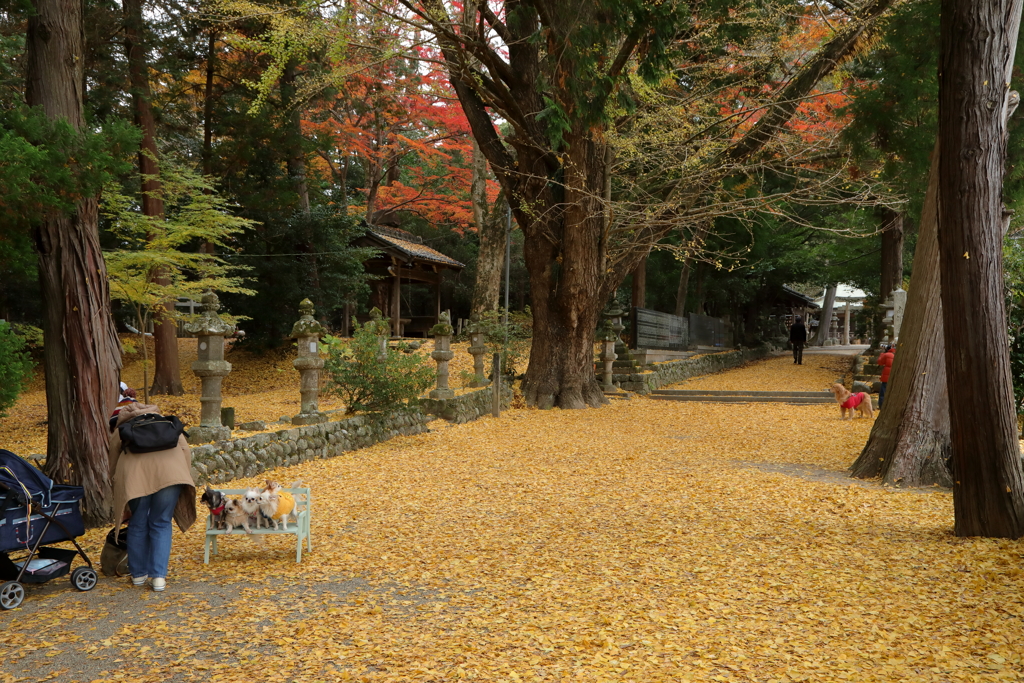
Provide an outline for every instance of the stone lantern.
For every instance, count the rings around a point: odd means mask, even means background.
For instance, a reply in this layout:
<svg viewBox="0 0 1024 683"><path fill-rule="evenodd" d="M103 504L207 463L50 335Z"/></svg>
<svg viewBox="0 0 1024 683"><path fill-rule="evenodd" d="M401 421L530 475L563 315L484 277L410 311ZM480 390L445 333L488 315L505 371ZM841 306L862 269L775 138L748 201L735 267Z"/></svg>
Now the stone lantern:
<svg viewBox="0 0 1024 683"><path fill-rule="evenodd" d="M610 324L610 329L613 335L614 351L617 356L628 356L628 350L625 345L620 336L625 327L622 323L622 317L625 313L621 307L616 296L605 310L603 315Z"/></svg>
<svg viewBox="0 0 1024 683"><path fill-rule="evenodd" d="M319 371L324 366L324 361L319 355L319 339L324 330L320 323L313 316L314 304L307 298L300 303L299 308L301 314L300 318L293 326L290 337L296 339L297 347L297 357L293 362L294 367L300 372L301 378L300 390L301 398L301 406L300 413L292 418L292 424L297 425L319 424L327 420L326 415L320 412L318 407Z"/></svg>
<svg viewBox="0 0 1024 683"><path fill-rule="evenodd" d="M598 330L598 339L602 345L602 352L600 359L603 363L603 377L602 390L606 393L612 393L617 392L617 388L613 383L613 368L614 362L617 358L615 351L615 344L617 333L611 318L606 318Z"/></svg>
<svg viewBox="0 0 1024 683"><path fill-rule="evenodd" d="M194 427L189 430L189 438L191 442L198 443L228 439L232 430L222 424L221 415L222 395L221 391L223 378L230 373L232 367L230 363L224 360L224 337L234 333L235 327L224 322L217 313L220 307L218 296L209 290L201 298L202 312L196 320L186 325L186 331L197 336L198 348L198 359L190 365L192 370L201 380L201 418L199 427Z"/></svg>
<svg viewBox="0 0 1024 683"><path fill-rule="evenodd" d="M446 312L442 312L439 317L439 322L428 331L435 338L434 349L430 356L437 362L437 388L428 393L431 399L449 399L454 398L454 391L449 388L449 376L448 363L455 356L450 347L451 336L454 331L450 323L450 315Z"/></svg>
<svg viewBox="0 0 1024 683"><path fill-rule="evenodd" d="M379 308L375 307L370 310L370 320L367 324L372 329L378 340L378 349L377 360L384 363L387 359L388 340L390 333L389 319L382 317L382 313Z"/></svg>
<svg viewBox="0 0 1024 683"><path fill-rule="evenodd" d="M483 326L480 322L478 314L474 314L471 323L469 330L471 344L467 351L473 356L474 362L474 376L469 386L472 388L486 387L489 383L484 374L484 355L487 350L485 343L485 334Z"/></svg>

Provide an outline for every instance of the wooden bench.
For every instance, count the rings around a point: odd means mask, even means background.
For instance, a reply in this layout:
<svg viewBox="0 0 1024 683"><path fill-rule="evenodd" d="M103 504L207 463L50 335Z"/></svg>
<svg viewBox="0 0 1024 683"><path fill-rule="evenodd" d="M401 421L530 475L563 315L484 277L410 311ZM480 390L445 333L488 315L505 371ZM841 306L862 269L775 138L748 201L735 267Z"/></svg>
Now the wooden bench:
<svg viewBox="0 0 1024 683"><path fill-rule="evenodd" d="M279 529L274 529L272 522L269 527L256 528L250 524L251 534L268 535L292 534L296 536L296 563L301 562L303 540L305 540L307 552L311 551L311 543L310 522L312 502L310 488L283 488L295 498L296 507L294 513L298 521L290 520L286 531L279 522ZM218 554L218 537L224 535L248 535L243 527L236 527L229 532L224 529L215 529L212 515L208 515L206 525L204 563L208 564L210 560L211 550L214 555ZM239 496L244 495L247 489L221 489L220 491L227 496Z"/></svg>

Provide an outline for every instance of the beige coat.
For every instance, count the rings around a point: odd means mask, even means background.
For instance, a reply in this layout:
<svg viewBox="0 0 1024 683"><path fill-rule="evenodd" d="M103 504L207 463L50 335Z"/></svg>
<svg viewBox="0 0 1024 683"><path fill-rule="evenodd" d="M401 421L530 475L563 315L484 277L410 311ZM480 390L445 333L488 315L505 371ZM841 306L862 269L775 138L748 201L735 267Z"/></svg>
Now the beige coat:
<svg viewBox="0 0 1024 683"><path fill-rule="evenodd" d="M162 489L174 485L183 485L174 513L174 520L184 533L196 520L196 489L191 474L191 452L184 435L180 436L177 448L167 450L140 454L123 451L118 431L114 429L109 441L109 465L113 488L115 519L120 520L129 500L153 494ZM125 406L118 415L117 426L139 415L159 412L158 406L136 403Z"/></svg>

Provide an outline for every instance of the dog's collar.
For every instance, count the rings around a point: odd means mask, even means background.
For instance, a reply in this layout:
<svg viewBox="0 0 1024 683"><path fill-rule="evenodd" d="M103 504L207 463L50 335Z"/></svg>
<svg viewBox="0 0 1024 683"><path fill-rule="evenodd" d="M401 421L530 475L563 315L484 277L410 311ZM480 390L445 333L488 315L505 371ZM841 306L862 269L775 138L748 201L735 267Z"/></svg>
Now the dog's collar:
<svg viewBox="0 0 1024 683"><path fill-rule="evenodd" d="M210 513L213 515L218 515L223 513L225 506L223 502L219 507L210 509Z"/></svg>

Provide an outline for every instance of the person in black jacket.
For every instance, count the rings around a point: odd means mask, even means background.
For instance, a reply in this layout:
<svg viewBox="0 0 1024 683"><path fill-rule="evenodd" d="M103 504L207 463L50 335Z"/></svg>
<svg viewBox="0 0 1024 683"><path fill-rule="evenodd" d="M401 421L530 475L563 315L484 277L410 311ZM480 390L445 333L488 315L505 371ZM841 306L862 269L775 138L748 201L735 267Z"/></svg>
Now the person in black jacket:
<svg viewBox="0 0 1024 683"><path fill-rule="evenodd" d="M802 364L802 352L807 339L807 331L800 316L796 316L793 324L790 329L790 339L793 349L794 364Z"/></svg>

